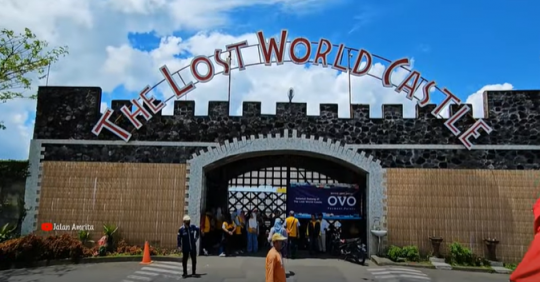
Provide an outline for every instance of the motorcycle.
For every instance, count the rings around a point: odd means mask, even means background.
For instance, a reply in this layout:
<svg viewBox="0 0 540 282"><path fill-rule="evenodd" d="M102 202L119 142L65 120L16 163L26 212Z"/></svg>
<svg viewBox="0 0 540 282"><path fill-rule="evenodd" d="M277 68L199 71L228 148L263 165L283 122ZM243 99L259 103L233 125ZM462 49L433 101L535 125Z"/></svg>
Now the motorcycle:
<svg viewBox="0 0 540 282"><path fill-rule="evenodd" d="M366 245L362 243L361 238L355 238L351 239L339 239L337 246L339 251L339 258L343 260L350 261L363 265L364 265L367 258L367 252Z"/></svg>

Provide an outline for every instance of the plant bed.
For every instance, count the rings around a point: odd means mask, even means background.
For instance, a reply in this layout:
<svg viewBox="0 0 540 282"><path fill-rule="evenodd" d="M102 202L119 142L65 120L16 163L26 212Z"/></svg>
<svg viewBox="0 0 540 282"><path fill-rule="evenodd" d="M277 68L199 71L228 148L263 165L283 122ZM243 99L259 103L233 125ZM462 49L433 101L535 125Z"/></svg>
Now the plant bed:
<svg viewBox="0 0 540 282"><path fill-rule="evenodd" d="M395 262L387 258L381 257L379 257L375 255L373 255L372 257L371 255L371 260L376 264L380 266L390 265L391 266L399 266L410 267L425 268L429 268L434 269L435 267L429 261L411 262Z"/></svg>
<svg viewBox="0 0 540 282"><path fill-rule="evenodd" d="M5 270L13 268L27 268L43 266L85 263L115 262L128 261L142 261L143 253L143 247L129 245L123 241L118 242L117 247L114 252L100 252L101 246L90 247L81 240L67 234L60 236L54 236L42 237L34 235L30 235L5 241L0 244L0 270ZM181 253L164 249L158 249L150 246L149 251L153 260L160 261L180 261Z"/></svg>
<svg viewBox="0 0 540 282"><path fill-rule="evenodd" d="M453 265L452 268L453 270L466 271L477 272L481 272L494 273L495 271L489 266L465 266Z"/></svg>

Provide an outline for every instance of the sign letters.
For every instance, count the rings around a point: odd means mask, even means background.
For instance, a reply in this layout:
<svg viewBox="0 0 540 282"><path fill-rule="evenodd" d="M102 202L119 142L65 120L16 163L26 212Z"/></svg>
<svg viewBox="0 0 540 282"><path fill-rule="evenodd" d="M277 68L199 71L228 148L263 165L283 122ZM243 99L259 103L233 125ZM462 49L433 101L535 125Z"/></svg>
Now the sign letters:
<svg viewBox="0 0 540 282"><path fill-rule="evenodd" d="M287 209L294 211L297 218L310 218L312 214L323 214L326 219L357 219L361 218L362 209L361 205L362 201L362 193L358 186L343 186L331 184L327 184L322 187L316 184L300 183L291 183L290 187L287 191Z"/></svg>
<svg viewBox="0 0 540 282"><path fill-rule="evenodd" d="M346 206L354 207L356 204L356 198L352 196L332 196L328 197L328 205L333 206L335 206L339 204L339 206L343 206L348 205Z"/></svg>
<svg viewBox="0 0 540 282"><path fill-rule="evenodd" d="M287 52L291 62L299 65L310 63L324 67L329 67L338 71L349 72L353 76L360 77L368 74L371 69L374 55L365 49L358 50L355 60L350 69L340 63L346 50L356 50L345 46L344 44L334 45L327 39L321 38L317 42L313 42L306 38L300 37L288 40L288 31L283 29L278 38L267 38L262 31L257 32L258 47L262 56L261 63L270 67L274 61L278 66L284 63L287 50L287 42L291 42ZM249 46L247 41L242 41L225 46L225 50L216 49L212 57L208 56L197 56L193 58L189 67L192 74L196 81L184 82L182 87L178 84L166 65L158 69L174 94L173 98L179 99L195 89L197 83L206 83L211 81L216 74L216 66L224 68L222 75L228 76L231 70L229 63L222 56L224 52L235 52L239 71L245 70L246 65L242 56L242 49ZM404 93L405 97L410 100L417 98L419 107L424 107L429 103L431 91L438 85L435 81L427 81L422 85L423 79L419 71L413 70L401 81L393 77L394 71L402 67L410 68L412 62L407 58L401 58L392 62L386 67L381 79L383 87L392 88L398 93ZM131 100L133 110L125 106L120 111L137 130L143 126L139 116L148 121L166 106L163 102L157 103L155 97L147 95L152 88L147 85L139 94L136 99ZM456 122L472 110L465 104L449 118L444 124L460 141L468 149L472 148L471 138L478 138L482 130L489 134L494 130L482 119L478 119L469 129L462 132L455 126ZM107 108L92 130L95 135L99 135L105 128L126 142L130 140L132 134L114 123L111 119L114 110ZM461 105L462 101L448 89L443 87L440 91L446 96L443 100L431 113L437 117L452 103ZM295 53L296 46L304 46L306 51L302 56ZM201 64L207 66L207 72L201 73L196 67ZM328 59L332 50L336 50L334 58ZM420 98L413 95L420 90L421 94ZM146 110L145 106L151 110Z"/></svg>

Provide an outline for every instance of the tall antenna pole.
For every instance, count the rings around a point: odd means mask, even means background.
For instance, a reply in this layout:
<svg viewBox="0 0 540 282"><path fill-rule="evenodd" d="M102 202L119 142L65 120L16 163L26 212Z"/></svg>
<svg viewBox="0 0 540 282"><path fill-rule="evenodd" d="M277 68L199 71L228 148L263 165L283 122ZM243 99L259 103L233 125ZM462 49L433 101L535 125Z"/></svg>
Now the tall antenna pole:
<svg viewBox="0 0 540 282"><path fill-rule="evenodd" d="M231 99L231 86L232 68L232 54L230 50L227 58L228 68L229 66L228 81L228 95L229 111L230 113L231 103L230 105Z"/></svg>
<svg viewBox="0 0 540 282"><path fill-rule="evenodd" d="M348 49L348 90L349 100L350 116L351 120L353 117L352 100L352 96L351 79L351 66L350 66L352 54L351 53L351 49Z"/></svg>
<svg viewBox="0 0 540 282"><path fill-rule="evenodd" d="M50 69L50 64L49 62L48 67L46 79L46 86L48 86L49 77Z"/></svg>

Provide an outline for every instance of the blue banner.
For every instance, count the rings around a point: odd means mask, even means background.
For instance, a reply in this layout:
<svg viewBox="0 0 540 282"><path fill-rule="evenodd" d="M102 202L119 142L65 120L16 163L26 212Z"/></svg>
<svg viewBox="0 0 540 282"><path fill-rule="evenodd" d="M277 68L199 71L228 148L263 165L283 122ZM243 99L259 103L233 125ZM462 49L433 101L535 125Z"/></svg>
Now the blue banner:
<svg viewBox="0 0 540 282"><path fill-rule="evenodd" d="M361 219L362 194L357 185L339 184L323 184L291 183L290 189L287 189L287 212L294 211L297 218L310 218L312 214L318 214L322 213L324 218L329 219Z"/></svg>

